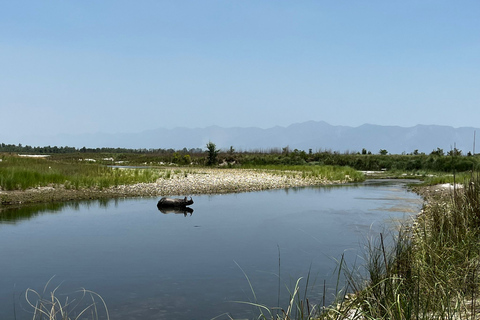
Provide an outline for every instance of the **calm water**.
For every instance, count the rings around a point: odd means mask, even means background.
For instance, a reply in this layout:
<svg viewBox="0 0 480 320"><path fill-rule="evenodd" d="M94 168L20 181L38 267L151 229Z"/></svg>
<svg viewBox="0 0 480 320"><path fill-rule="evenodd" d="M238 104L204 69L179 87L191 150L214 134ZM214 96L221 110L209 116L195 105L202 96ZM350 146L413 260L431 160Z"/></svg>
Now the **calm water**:
<svg viewBox="0 0 480 320"><path fill-rule="evenodd" d="M156 209L157 198L150 198L64 204L46 208L28 208L12 211L0 218L0 319L14 319L14 306L17 320L32 318L22 309L26 307L24 293L28 287L41 292L49 279L54 276L47 291L59 286L58 295L63 299L82 287L100 293L108 305L111 319L209 319L224 314L217 319L227 319L226 312L235 318L252 318L256 313L252 308L231 301L253 301L254 298L244 274L248 276L253 286L259 303L273 307L277 306L280 278L280 305L284 307L288 294L284 288L310 272L311 302L320 304L325 278L329 298L334 286L335 261L344 253L350 263L360 259L362 242L370 234L377 234L384 230L384 226L420 210L421 200L417 195L407 192L402 181L379 182L368 181L362 185L322 188L307 188L212 196L194 196L193 213L162 213Z"/></svg>

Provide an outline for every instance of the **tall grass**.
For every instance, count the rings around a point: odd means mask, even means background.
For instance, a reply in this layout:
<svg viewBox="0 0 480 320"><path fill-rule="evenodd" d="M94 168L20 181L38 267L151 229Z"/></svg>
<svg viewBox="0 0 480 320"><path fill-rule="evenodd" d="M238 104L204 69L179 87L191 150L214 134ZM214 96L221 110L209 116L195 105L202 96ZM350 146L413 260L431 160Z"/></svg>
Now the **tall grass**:
<svg viewBox="0 0 480 320"><path fill-rule="evenodd" d="M307 295L309 284L310 275L307 276L303 297L300 282L304 279L298 278L295 282L293 288L286 287L289 294L288 304L285 308L279 307L281 306L271 308L258 302L256 294L252 284L248 276L241 267L237 264L243 273L249 285L254 300L249 302L241 301L233 301L235 302L248 305L258 309L258 315L257 319L269 320L296 319L312 319L318 310L316 305L310 305ZM279 284L278 299L280 299L280 269L279 272ZM280 268L280 258L279 260L279 270Z"/></svg>
<svg viewBox="0 0 480 320"><path fill-rule="evenodd" d="M403 226L393 240L388 246L382 234L376 241L368 242L363 275L347 271L348 286L355 294L349 299L341 297L334 307L318 317L328 319L478 319L480 315L478 296L480 281L479 273L480 269L480 178L473 175L463 188L456 190L449 196L430 201L425 207L413 226Z"/></svg>
<svg viewBox="0 0 480 320"><path fill-rule="evenodd" d="M316 301L316 306L309 301L306 294L301 298L298 288L299 280L295 285L290 302L281 313L277 313L255 302L261 312L259 319L283 320L290 319L350 319L393 319L397 320L424 319L480 319L480 302L479 298L480 278L480 176L472 176L461 188L456 189L450 194L434 198L428 197L422 213L416 218L414 223L405 223L387 237L382 233L377 237L366 242L364 262L359 268L348 268L344 258L339 262L337 283L340 284L340 271L346 283L336 288L336 301L330 307L321 307L321 301Z"/></svg>
<svg viewBox="0 0 480 320"><path fill-rule="evenodd" d="M151 183L160 178L167 179L177 176L186 176L195 172L189 169L151 168L124 169L111 167L95 163L74 161L61 161L49 159L41 159L10 156L3 156L0 166L0 188L4 190L24 190L30 188L41 187L53 185L57 186L61 185L68 189L95 188L104 189L112 186L125 185L137 183ZM323 179L331 181L361 181L365 178L360 172L348 167L304 165L300 166L288 165L269 165L263 166L255 165L253 166L245 166L245 169L267 170L276 174L296 177L300 176L305 179Z"/></svg>
<svg viewBox="0 0 480 320"><path fill-rule="evenodd" d="M38 292L30 288L26 290L25 297L27 304L31 307L33 315L32 320L72 320L89 319L93 320L104 319L109 320L109 313L105 302L101 296L91 290L81 289L75 293L73 297L65 296L64 300L60 300L62 295L58 293L59 286L55 287L51 292L46 292L52 278L45 285L43 292Z"/></svg>
<svg viewBox="0 0 480 320"><path fill-rule="evenodd" d="M452 174L442 174L425 176L423 180L423 185L433 185L450 183L451 184L463 184L467 183L471 180L472 174L471 172L462 172L454 175Z"/></svg>
<svg viewBox="0 0 480 320"><path fill-rule="evenodd" d="M40 159L24 158L12 156L13 157L4 157L0 163L0 187L4 190L23 190L30 188L52 185L63 185L67 188L79 189L80 188L99 188L101 189L123 184L142 183L154 182L162 175L165 170L159 169L122 169L105 166L94 163L76 162L64 162L54 161L47 159Z"/></svg>

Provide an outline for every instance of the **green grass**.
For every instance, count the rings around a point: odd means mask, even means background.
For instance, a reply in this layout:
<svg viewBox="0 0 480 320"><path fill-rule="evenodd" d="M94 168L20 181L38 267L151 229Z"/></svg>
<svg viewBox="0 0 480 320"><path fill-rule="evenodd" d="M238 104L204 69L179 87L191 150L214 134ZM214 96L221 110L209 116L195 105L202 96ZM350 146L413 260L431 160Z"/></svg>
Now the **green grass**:
<svg viewBox="0 0 480 320"><path fill-rule="evenodd" d="M480 315L479 301L480 276L480 177L470 173L433 175L423 171L426 184L461 183L465 187L456 189L453 195L429 201L422 214L417 217L414 225L407 224L399 228L398 232L387 239L382 235L366 244L366 254L361 269L347 269L343 259L339 263L339 275L342 271L346 280L345 286L337 291L337 299L331 307L324 308L310 302L306 293L301 294L299 279L291 290L289 304L283 308L270 310L255 300L248 303L258 308L260 314L259 319L405 319L478 319ZM143 169L119 169L86 162L23 158L12 156L3 156L0 165L0 186L5 190L23 189L40 186L59 185L75 189L87 187L104 188L115 185L154 181L159 178L168 179L179 175L198 174L190 169L171 168ZM251 164L241 168L269 171L280 175L295 175L304 178L344 181L347 175L351 181L362 181L365 177L356 170L346 166L320 165L267 165ZM41 298L35 308L47 319L41 309L61 306L56 299L45 300L33 291L28 292ZM344 294L352 291L352 295Z"/></svg>
<svg viewBox="0 0 480 320"><path fill-rule="evenodd" d="M463 172L452 175L454 174L449 174L435 173L427 175L423 180L423 184L426 185L433 185L450 183L451 184L464 184L468 182L471 178L471 173L469 172Z"/></svg>
<svg viewBox="0 0 480 320"><path fill-rule="evenodd" d="M195 172L187 167L172 169L165 167L128 169L114 168L97 163L70 159L56 160L52 158L43 159L12 156L3 156L0 165L0 187L4 190L24 190L30 188L62 185L68 189L94 188L103 189L113 186L155 182L158 178L169 179L175 176L181 175L185 177ZM351 181L361 181L365 178L360 172L348 167L308 165L250 165L241 168L250 169L265 170L276 174L288 176L300 176L306 179L323 179L340 182Z"/></svg>
<svg viewBox="0 0 480 320"><path fill-rule="evenodd" d="M355 293L350 299L340 298L334 306L318 317L324 319L344 319L347 315L350 319L478 319L480 315L480 303L478 299L480 280L480 184L479 176L473 177L451 197L443 197L429 203L424 209L424 213L418 217L414 226L402 227L388 246L383 236L367 245L367 252L363 272L346 271L348 281L346 287Z"/></svg>
<svg viewBox="0 0 480 320"><path fill-rule="evenodd" d="M364 262L359 267L347 268L347 263L342 259L338 264L338 276L335 302L331 306L324 308L320 300L314 304L308 299L307 294L299 295L299 280L292 289L290 303L278 312L274 309L269 309L255 301L250 304L259 308L259 319L271 320L304 319L366 320L381 319L389 320L448 319L480 319L480 177L471 175L464 185L449 196L430 198L421 215L416 218L415 223L406 222L387 237L382 233L378 237L366 242ZM340 286L340 278L346 279L344 285Z"/></svg>
<svg viewBox="0 0 480 320"><path fill-rule="evenodd" d="M48 159L38 159L15 157L4 157L0 163L0 187L4 190L24 190L30 188L54 185L63 185L67 188L73 189L88 188L97 188L101 189L113 186L126 184L154 182L164 174L168 175L169 170L163 169L126 169L112 168L94 163L82 162L67 162L55 161Z"/></svg>

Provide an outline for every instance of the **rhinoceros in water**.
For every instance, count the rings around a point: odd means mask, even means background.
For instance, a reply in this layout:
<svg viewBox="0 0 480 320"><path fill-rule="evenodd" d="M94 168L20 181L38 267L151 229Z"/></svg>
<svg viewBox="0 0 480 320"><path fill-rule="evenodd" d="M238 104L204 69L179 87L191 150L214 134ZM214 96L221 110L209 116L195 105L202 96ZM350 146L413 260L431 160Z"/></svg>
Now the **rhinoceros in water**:
<svg viewBox="0 0 480 320"><path fill-rule="evenodd" d="M177 207L181 208L185 207L194 203L194 202L190 196L190 200L188 200L186 196L184 199L179 199L163 197L158 201L157 206L158 208L173 207Z"/></svg>

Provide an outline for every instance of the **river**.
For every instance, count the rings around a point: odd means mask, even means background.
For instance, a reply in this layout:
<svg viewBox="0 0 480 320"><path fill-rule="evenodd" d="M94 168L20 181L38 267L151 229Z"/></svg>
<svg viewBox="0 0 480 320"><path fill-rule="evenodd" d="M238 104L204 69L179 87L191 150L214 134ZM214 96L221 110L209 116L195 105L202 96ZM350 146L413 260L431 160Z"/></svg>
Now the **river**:
<svg viewBox="0 0 480 320"><path fill-rule="evenodd" d="M221 195L193 196L192 213L161 213L156 206L157 198L146 198L66 203L16 209L3 214L0 219L0 319L29 319L31 310L25 301L25 290L29 287L41 293L49 280L53 277L47 287L47 293L58 287L56 293L62 303L67 297L79 299L76 291L82 287L100 294L106 302L111 319L174 319L247 319L258 313L257 309L239 302L256 302L272 307L286 307L288 291L301 276L303 287L309 277L310 304L321 304L326 280L326 302L331 301L334 293L337 262L343 254L349 264L361 264L362 249L366 238L378 235L399 221L419 212L422 204L421 197L407 190L403 180L377 181L372 180L353 185L293 189Z"/></svg>

